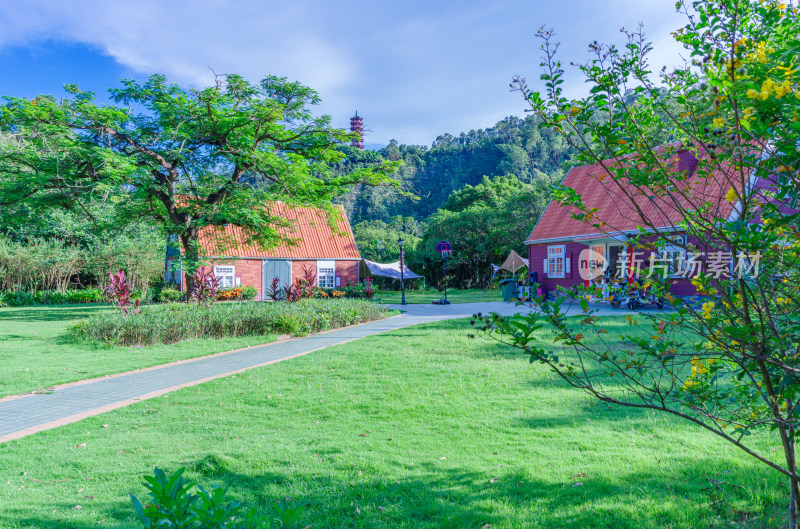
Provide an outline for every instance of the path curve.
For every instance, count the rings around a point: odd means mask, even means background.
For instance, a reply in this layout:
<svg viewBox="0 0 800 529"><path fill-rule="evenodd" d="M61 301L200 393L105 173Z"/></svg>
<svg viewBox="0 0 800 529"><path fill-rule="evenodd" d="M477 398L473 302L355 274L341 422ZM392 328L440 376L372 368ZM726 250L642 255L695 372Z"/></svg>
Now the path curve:
<svg viewBox="0 0 800 529"><path fill-rule="evenodd" d="M429 322L469 317L478 312L485 313L496 312L506 315L533 310L529 307L500 302L441 305L389 305L393 309L404 310L403 314L382 320L330 331L305 337L272 343L135 371L62 386L47 394L33 394L0 401L0 443L73 422L179 389L306 354L324 348L380 333ZM618 314L623 312L602 308L603 312Z"/></svg>

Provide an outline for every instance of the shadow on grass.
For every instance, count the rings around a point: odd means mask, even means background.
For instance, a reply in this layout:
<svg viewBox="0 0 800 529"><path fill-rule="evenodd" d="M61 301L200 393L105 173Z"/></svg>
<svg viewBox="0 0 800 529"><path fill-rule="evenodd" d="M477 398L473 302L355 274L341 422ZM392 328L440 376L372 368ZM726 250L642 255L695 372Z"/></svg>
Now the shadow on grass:
<svg viewBox="0 0 800 529"><path fill-rule="evenodd" d="M187 464L187 475L207 488L213 484L230 485L230 496L263 509L279 500L287 500L305 506L301 527L352 528L414 527L419 528L551 527L633 528L652 527L752 527L779 526L782 506L752 496L739 484L754 480L751 471L733 467L722 475L706 475L707 461L697 460L669 468L668 474L657 469L647 473L616 474L616 479L590 475L564 476L563 482L549 481L518 469L496 469L491 473L466 472L458 468L445 468L445 464L425 464L392 472L393 478L363 478L353 473L349 478L337 478L308 471L294 471L287 475L275 472L238 473L230 470L233 462L229 457L210 455ZM22 509L4 509L0 517L13 522L11 527L44 529L126 528L140 527L126 496L118 502L102 504L84 500L83 513L92 519L70 520L76 501L52 501L38 507L37 512L55 514L37 517ZM141 500L145 500L144 489L132 482L130 488ZM708 489L721 491L718 496L709 495ZM714 489L713 481L723 484ZM333 474L343 474L339 468Z"/></svg>

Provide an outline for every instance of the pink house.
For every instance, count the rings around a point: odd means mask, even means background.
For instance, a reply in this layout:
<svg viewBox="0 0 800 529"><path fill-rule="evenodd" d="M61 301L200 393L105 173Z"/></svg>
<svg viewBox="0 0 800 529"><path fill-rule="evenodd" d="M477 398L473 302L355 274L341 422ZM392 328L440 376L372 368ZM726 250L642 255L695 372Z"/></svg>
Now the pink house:
<svg viewBox="0 0 800 529"><path fill-rule="evenodd" d="M599 163L571 168L561 184L573 189L581 196L586 207L595 210L591 221L579 220L572 215L580 212L577 208L551 201L531 232L527 241L531 280L539 283L546 291L554 291L560 286L568 288L580 283L588 283L580 273L596 264L592 256L601 256L611 274L630 266L633 254L648 272L650 255L658 265L657 273L665 273L670 277L671 291L677 295L696 295L696 290L680 266L688 257L681 244L689 243L705 254L719 250L709 241L686 240L686 235L680 226L683 216L670 197L644 193L634 187L614 182ZM698 159L696 153L677 143L661 146L662 152L670 154L670 162L677 171L686 172L689 178L685 181L691 190L691 198L682 201L681 207L693 209L696 205L703 204L710 218L733 219L737 213L735 204L729 199L730 179L721 171L714 171L709 175L698 174ZM676 242L656 252L651 249L632 248L630 244L631 237L643 233L648 241L654 241L662 233ZM627 260L620 266L622 255ZM607 166L616 163L608 160Z"/></svg>

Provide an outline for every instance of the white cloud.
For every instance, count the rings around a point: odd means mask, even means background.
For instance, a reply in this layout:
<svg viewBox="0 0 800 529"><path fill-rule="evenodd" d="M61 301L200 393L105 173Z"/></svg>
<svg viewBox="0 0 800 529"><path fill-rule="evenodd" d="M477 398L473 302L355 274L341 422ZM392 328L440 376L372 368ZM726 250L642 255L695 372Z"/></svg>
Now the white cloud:
<svg viewBox="0 0 800 529"><path fill-rule="evenodd" d="M23 3L4 2L0 7L0 48L46 39L58 39L89 44L141 75L160 71L176 82L203 86L213 79L209 67L220 73L239 73L255 81L270 73L298 80L318 90L324 102L320 110L333 115L336 124L347 127L350 114L357 108L371 131L366 141L386 142L393 137L404 143L429 144L439 134L486 127L508 114L522 115L525 105L518 95L508 93L508 84L513 74L524 74L533 82L538 74L538 44L532 35L541 24L556 27L564 43L564 58L581 57L588 41L617 39L620 25L632 26L643 19L657 44L655 61L670 62L673 55L666 34L679 25L664 1L615 0L605 3L578 1L568 9L560 2L513 0L491 3L476 0L390 3L359 0L349 2L299 1L289 2L189 0L139 0L134 3L102 1L33 0Z"/></svg>

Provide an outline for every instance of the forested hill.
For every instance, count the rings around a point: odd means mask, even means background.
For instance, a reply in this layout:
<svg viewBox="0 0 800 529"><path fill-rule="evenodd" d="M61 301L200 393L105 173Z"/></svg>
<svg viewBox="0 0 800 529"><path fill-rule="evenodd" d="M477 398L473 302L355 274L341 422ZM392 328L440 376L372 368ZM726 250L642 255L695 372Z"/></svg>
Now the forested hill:
<svg viewBox="0 0 800 529"><path fill-rule="evenodd" d="M538 121L533 115L526 118L508 117L486 130L474 130L455 136L448 134L436 138L431 147L398 144L394 139L385 149L377 151L362 151L346 146L342 148L348 158L335 168L335 172L347 173L358 167L386 159L397 160L401 159L405 162L399 175L408 189L418 196L419 201L406 198L389 189L357 186L338 201L344 204L351 222L355 224L364 220L389 220L398 215L423 220L439 209L447 200L450 194L466 185L476 185L482 181L483 176L512 175L529 184L543 174L559 177L566 170L573 153L569 145L550 129L538 129Z"/></svg>

